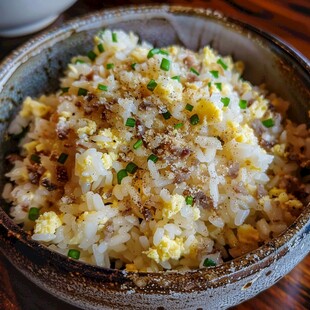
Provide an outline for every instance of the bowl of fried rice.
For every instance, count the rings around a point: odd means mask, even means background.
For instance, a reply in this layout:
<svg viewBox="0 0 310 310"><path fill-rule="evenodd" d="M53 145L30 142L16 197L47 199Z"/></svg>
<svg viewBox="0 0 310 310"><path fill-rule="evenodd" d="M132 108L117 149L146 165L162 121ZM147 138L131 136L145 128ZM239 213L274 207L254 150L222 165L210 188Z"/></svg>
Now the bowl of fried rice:
<svg viewBox="0 0 310 310"><path fill-rule="evenodd" d="M0 234L1 250L11 263L33 282L60 299L85 309L111 308L158 309L204 309L226 308L250 298L272 285L287 273L310 252L310 192L309 65L300 54L279 40L257 29L213 11L173 6L147 6L107 10L75 20L30 41L7 58L0 66L1 188Z"/></svg>

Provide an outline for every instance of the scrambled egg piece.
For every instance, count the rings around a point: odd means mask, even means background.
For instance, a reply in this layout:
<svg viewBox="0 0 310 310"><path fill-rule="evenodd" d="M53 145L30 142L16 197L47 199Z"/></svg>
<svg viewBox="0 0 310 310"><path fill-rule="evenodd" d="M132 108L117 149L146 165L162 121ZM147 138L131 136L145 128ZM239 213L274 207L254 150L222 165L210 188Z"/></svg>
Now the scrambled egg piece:
<svg viewBox="0 0 310 310"><path fill-rule="evenodd" d="M130 55L137 61L140 62L142 62L146 60L147 56L149 50L145 48L141 47L137 47L133 49Z"/></svg>
<svg viewBox="0 0 310 310"><path fill-rule="evenodd" d="M96 141L96 144L101 148L108 148L116 150L121 143L121 140L114 134L110 128L107 129L101 130L100 130L98 134L99 135L108 138L107 141Z"/></svg>
<svg viewBox="0 0 310 310"><path fill-rule="evenodd" d="M179 259L184 252L184 248L183 239L181 238L175 238L175 240L172 240L166 236L164 236L161 241L158 245L151 248L147 251L143 252L145 254L150 258L156 261L157 263L166 261L170 259Z"/></svg>
<svg viewBox="0 0 310 310"><path fill-rule="evenodd" d="M167 100L169 103L182 101L182 84L177 81L172 79L162 78L157 81L157 85L154 91L154 93L164 100Z"/></svg>
<svg viewBox="0 0 310 310"><path fill-rule="evenodd" d="M27 97L24 102L22 110L20 111L20 115L23 117L29 117L33 115L33 116L38 117L42 117L46 115L51 109L50 107L46 105L34 100L29 97Z"/></svg>
<svg viewBox="0 0 310 310"><path fill-rule="evenodd" d="M102 156L102 161L105 169L107 169L107 170L111 168L113 163L117 158L117 154L113 152L108 152L110 153L104 153Z"/></svg>
<svg viewBox="0 0 310 310"><path fill-rule="evenodd" d="M61 226L62 222L58 215L54 212L52 211L42 213L39 217L35 222L35 226L34 231L35 234L54 234L57 228Z"/></svg>
<svg viewBox="0 0 310 310"><path fill-rule="evenodd" d="M23 145L23 147L26 151L28 154L33 153L34 153L35 150L37 145L39 144L39 142L35 140L36 141L32 141L27 143Z"/></svg>
<svg viewBox="0 0 310 310"><path fill-rule="evenodd" d="M196 103L195 107L195 111L198 115L200 119L206 118L208 122L216 123L217 122L221 122L223 119L223 113L221 109L220 109L212 102L203 98L202 98Z"/></svg>
<svg viewBox="0 0 310 310"><path fill-rule="evenodd" d="M256 145L258 142L257 138L254 133L253 129L246 124L242 126L240 126L237 122L231 121L227 121L228 132L227 133L227 138L230 140L235 139L237 143L238 142L241 143L245 143L253 145Z"/></svg>
<svg viewBox="0 0 310 310"><path fill-rule="evenodd" d="M93 135L96 131L97 129L96 122L92 121L88 119L82 119L87 122L87 125L77 130L77 135L78 133L79 137L84 134L91 135Z"/></svg>
<svg viewBox="0 0 310 310"><path fill-rule="evenodd" d="M167 202L164 203L164 206L162 212L163 218L167 218L169 219L174 215L178 213L185 204L185 199L182 195L176 194L174 195L172 195L171 200Z"/></svg>
<svg viewBox="0 0 310 310"><path fill-rule="evenodd" d="M280 157L287 157L288 153L286 151L285 153L286 144L277 144L273 146L272 149L271 149L274 154Z"/></svg>
<svg viewBox="0 0 310 310"><path fill-rule="evenodd" d="M213 52L211 48L206 46L206 47L203 48L203 63L208 66L209 65L216 62L216 56L214 52Z"/></svg>
<svg viewBox="0 0 310 310"><path fill-rule="evenodd" d="M303 207L303 206L302 202L297 199L292 195L291 194L287 194L285 190L283 189L278 188L274 187L269 192L270 198L271 196L273 200L276 201L280 202L282 208L285 209L299 209Z"/></svg>
<svg viewBox="0 0 310 310"><path fill-rule="evenodd" d="M252 226L248 224L243 224L237 228L237 235L240 242L248 244L251 244L258 241L259 239L259 232Z"/></svg>
<svg viewBox="0 0 310 310"><path fill-rule="evenodd" d="M256 118L260 119L261 118L263 117L265 113L268 109L268 105L266 99L265 101L262 97L258 97L248 108L248 109L250 112L251 118L255 119Z"/></svg>

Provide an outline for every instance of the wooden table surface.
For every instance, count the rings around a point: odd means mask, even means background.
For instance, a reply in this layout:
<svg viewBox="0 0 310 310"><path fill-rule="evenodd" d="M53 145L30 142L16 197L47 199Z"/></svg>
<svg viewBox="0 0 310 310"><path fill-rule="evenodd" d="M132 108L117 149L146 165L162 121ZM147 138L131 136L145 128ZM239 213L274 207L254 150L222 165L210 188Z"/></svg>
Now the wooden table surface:
<svg viewBox="0 0 310 310"><path fill-rule="evenodd" d="M290 44L306 57L310 59L310 0L187 0L179 1L173 0L167 1L156 1L158 3L174 4L215 9L225 14L253 25L279 37ZM310 254L286 276L275 285L267 290L261 293L254 298L233 308L236 310L253 309L293 310L306 309L310 309ZM60 25L64 20L91 12L98 9L115 7L127 4L142 4L151 3L155 1L144 1L137 0L131 1L117 0L113 1L99 0L79 0L76 4L60 16L52 26ZM7 264L4 259L0 257L0 310L26 309L23 305L17 306L17 301L19 296L14 296L14 293L10 286L10 276L7 271ZM12 50L30 38L32 35L23 37L11 39L0 38L0 60ZM64 309L61 304L55 305L54 309ZM70 305L68 308L73 309Z"/></svg>

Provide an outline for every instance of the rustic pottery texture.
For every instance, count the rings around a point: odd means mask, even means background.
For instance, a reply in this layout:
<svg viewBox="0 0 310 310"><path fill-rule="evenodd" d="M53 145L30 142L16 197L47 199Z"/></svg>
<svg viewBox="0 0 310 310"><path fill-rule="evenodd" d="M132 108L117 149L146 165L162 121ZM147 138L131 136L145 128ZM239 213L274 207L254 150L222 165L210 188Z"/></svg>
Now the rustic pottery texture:
<svg viewBox="0 0 310 310"><path fill-rule="evenodd" d="M103 27L135 31L141 38L159 46L178 44L196 50L208 43L223 54L232 54L234 58L243 60L247 68L245 77L256 84L265 82L269 88L292 102L291 118L305 123L310 96L309 92L310 86L309 66L292 50L276 39L254 28L222 16L218 13L206 10L164 6L152 7L135 7L113 10L107 10L72 22L32 40L19 49L4 62L0 68L0 162L3 163L5 154L15 148L14 143L6 140L5 129L26 95L35 96L57 90L59 76L72 56L81 53L86 53L91 45L92 37L97 30ZM310 210L309 205L292 226L281 236L269 242L257 250L218 267L183 273L172 272L160 273L135 273L101 268L87 265L52 252L43 246L30 240L29 236L11 221L4 211L0 210L0 246L3 253L21 272L41 287L60 298L85 309L107 308L146 309L220 309L237 304L255 295L273 284L292 269L310 251ZM0 191L3 187L5 167L1 163L0 170Z"/></svg>

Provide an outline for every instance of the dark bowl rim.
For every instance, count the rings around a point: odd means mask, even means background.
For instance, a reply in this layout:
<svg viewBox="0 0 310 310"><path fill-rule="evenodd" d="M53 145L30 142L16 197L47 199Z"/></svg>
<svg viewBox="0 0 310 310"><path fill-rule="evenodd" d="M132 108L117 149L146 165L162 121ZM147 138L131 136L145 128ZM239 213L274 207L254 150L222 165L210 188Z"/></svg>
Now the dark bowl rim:
<svg viewBox="0 0 310 310"><path fill-rule="evenodd" d="M97 21L106 21L119 15L123 16L128 13L135 14L166 13L184 15L188 15L212 20L234 30L245 32L254 35L251 40L257 39L263 44L267 41L272 45L276 47L292 59L306 74L310 75L310 68L309 63L303 55L284 41L260 29L246 23L227 16L215 10L204 8L195 8L187 6L173 5L150 5L136 6L132 5L109 9L104 9L72 19L62 25L40 34L31 39L12 52L0 63L0 91L2 86L6 84L5 75L9 78L13 68L18 67L20 63L25 57L27 53L34 51L48 42L53 41L53 37L57 38L68 32L66 37L75 32L85 31L84 27ZM310 224L310 205L309 203L291 226L286 229L282 234L270 240L260 247L242 256L215 267L191 270L184 272L171 271L151 272L135 272L106 268L88 264L80 261L75 261L61 254L49 249L41 243L31 240L29 235L17 225L13 223L5 211L0 209L0 223L9 238L13 238L25 244L40 255L47 257L59 263L63 264L69 269L100 278L110 274L115 274L122 278L128 275L165 277L170 275L181 276L181 277L194 275L199 276L208 273L212 274L207 280L216 281L223 278L227 278L237 272L241 272L243 268L250 266L257 263L270 264L269 258L271 254L282 249L288 244L294 242L298 235L306 226Z"/></svg>

